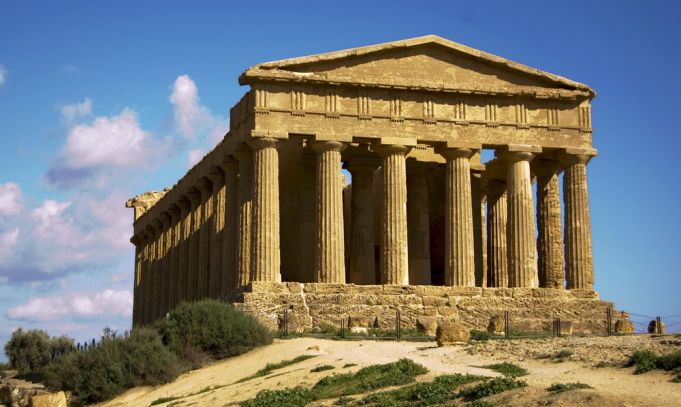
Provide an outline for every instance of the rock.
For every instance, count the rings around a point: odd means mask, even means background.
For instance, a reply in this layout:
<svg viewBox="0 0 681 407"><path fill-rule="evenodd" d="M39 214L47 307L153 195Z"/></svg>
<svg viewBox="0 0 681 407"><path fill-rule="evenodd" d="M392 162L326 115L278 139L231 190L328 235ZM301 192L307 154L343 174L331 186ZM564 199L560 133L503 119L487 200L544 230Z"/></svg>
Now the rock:
<svg viewBox="0 0 681 407"><path fill-rule="evenodd" d="M14 378L18 376L18 371L16 370L6 370L0 372L0 378L5 379L10 379Z"/></svg>
<svg viewBox="0 0 681 407"><path fill-rule="evenodd" d="M348 328L361 327L367 328L372 327L374 323L374 319L370 317L362 315L351 315L348 319Z"/></svg>
<svg viewBox="0 0 681 407"><path fill-rule="evenodd" d="M666 333L666 325L661 320L660 322L659 333L658 331L657 320L651 320L649 324L648 325L648 333L658 333L662 334Z"/></svg>
<svg viewBox="0 0 681 407"><path fill-rule="evenodd" d="M56 393L49 393L34 395L31 399L30 407L67 407L67 402L66 397L64 392L61 391Z"/></svg>
<svg viewBox="0 0 681 407"><path fill-rule="evenodd" d="M419 317L416 321L416 329L420 332L424 333L430 336L435 335L438 327L437 319L433 317Z"/></svg>
<svg viewBox="0 0 681 407"><path fill-rule="evenodd" d="M565 320L561 319L560 322L560 331L561 335L572 335L573 331L573 321L569 320Z"/></svg>
<svg viewBox="0 0 681 407"><path fill-rule="evenodd" d="M624 334L632 334L636 331L635 330L633 322L627 319L619 319L615 322L614 327L614 331L615 333Z"/></svg>
<svg viewBox="0 0 681 407"><path fill-rule="evenodd" d="M312 345L314 346L310 346L306 349L309 351L319 351L320 349L318 345Z"/></svg>
<svg viewBox="0 0 681 407"><path fill-rule="evenodd" d="M362 327L356 326L350 328L351 333L356 334L361 334L366 335L368 334L368 330L366 327Z"/></svg>
<svg viewBox="0 0 681 407"><path fill-rule="evenodd" d="M494 315L496 316L491 317L489 323L487 327L487 331L491 333L499 335L503 335L504 333L505 324L504 319L503 317L499 315Z"/></svg>
<svg viewBox="0 0 681 407"><path fill-rule="evenodd" d="M470 333L468 328L460 323L452 321L443 321L438 326L436 332L436 340L439 347L443 346L450 345L462 342L467 342L470 338Z"/></svg>
<svg viewBox="0 0 681 407"><path fill-rule="evenodd" d="M35 395L47 393L43 385L16 379L3 379L0 383L0 403L15 407L29 406L31 398Z"/></svg>

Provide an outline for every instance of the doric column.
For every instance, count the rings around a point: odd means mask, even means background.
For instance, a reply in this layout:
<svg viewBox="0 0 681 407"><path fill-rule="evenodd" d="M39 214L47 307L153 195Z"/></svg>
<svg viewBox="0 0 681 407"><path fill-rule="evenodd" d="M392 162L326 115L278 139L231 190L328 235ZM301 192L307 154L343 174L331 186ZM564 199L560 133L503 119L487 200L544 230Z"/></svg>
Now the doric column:
<svg viewBox="0 0 681 407"><path fill-rule="evenodd" d="M143 237L140 235L136 235L130 240L135 246L135 265L133 289L133 308L132 323L133 327L138 326L141 320L140 315L141 310L140 303L142 285L141 282L143 269L144 253L144 246L145 242Z"/></svg>
<svg viewBox="0 0 681 407"><path fill-rule="evenodd" d="M491 180L487 186L487 253L488 265L487 270L488 274L487 283L489 287L509 287L508 268L507 223L507 198L506 185L504 181Z"/></svg>
<svg viewBox="0 0 681 407"><path fill-rule="evenodd" d="M470 171L470 157L474 154L474 150L463 148L448 148L442 150L441 154L446 158L445 223L445 285L456 286L475 286L475 259L473 232L472 205Z"/></svg>
<svg viewBox="0 0 681 407"><path fill-rule="evenodd" d="M214 230L213 223L213 191L211 182L206 178L202 178L199 182L198 186L201 196L201 219L199 237L200 235L199 252L199 264L197 284L198 289L197 294L199 299L208 297L208 286L211 279L210 274L213 270L210 270L211 248L211 236Z"/></svg>
<svg viewBox="0 0 681 407"><path fill-rule="evenodd" d="M191 225L189 237L188 251L187 255L188 259L187 288L187 301L193 301L199 299L198 288L198 282L200 250L199 251L200 241L200 227L202 223L201 193L195 189L190 189L185 195L190 203Z"/></svg>
<svg viewBox="0 0 681 407"><path fill-rule="evenodd" d="M311 147L317 152L316 161L316 184L317 188L316 231L315 269L315 282L328 283L345 283L344 235L342 186L340 182L341 172L341 152L344 147L343 143L332 141L318 141L312 143Z"/></svg>
<svg viewBox="0 0 681 407"><path fill-rule="evenodd" d="M567 155L566 160L568 165L564 172L563 187L565 214L565 247L566 267L567 289L592 289L594 279L592 245L590 216L586 170L586 163L596 152L592 150L587 154L579 154Z"/></svg>
<svg viewBox="0 0 681 407"><path fill-rule="evenodd" d="M253 184L253 153L251 149L244 146L234 153L235 158L239 161L238 190L238 232L236 238L237 261L236 278L237 286L243 286L248 284L251 280L250 269L252 214Z"/></svg>
<svg viewBox="0 0 681 407"><path fill-rule="evenodd" d="M475 256L474 260L475 268L475 287L487 287L487 248L486 244L487 240L486 209L486 197L482 188L482 173L472 168L471 175L471 193L472 201L474 250Z"/></svg>
<svg viewBox="0 0 681 407"><path fill-rule="evenodd" d="M559 167L554 163L542 161L541 165L533 166L537 177L537 215L538 237L537 241L538 261L538 277L539 287L563 289L565 285L564 272L563 237L558 176Z"/></svg>
<svg viewBox="0 0 681 407"><path fill-rule="evenodd" d="M537 287L537 263L533 195L530 168L530 162L534 156L531 152L523 151L511 151L504 154L507 161L507 188L508 210L507 223L508 261L509 287Z"/></svg>
<svg viewBox="0 0 681 407"><path fill-rule="evenodd" d="M160 220L157 219L153 221L152 225L154 229L154 259L153 263L152 302L152 316L151 320L152 322L159 318L162 311L161 290L163 262L163 226Z"/></svg>
<svg viewBox="0 0 681 407"><path fill-rule="evenodd" d="M279 200L279 164L277 146L278 140L271 138L253 138L249 140L249 144L254 151L253 156L253 190L251 264L251 280L256 281L270 281L281 282L280 265L280 223Z"/></svg>
<svg viewBox="0 0 681 407"><path fill-rule="evenodd" d="M177 203L180 212L179 215L180 222L179 223L180 228L179 237L179 246L177 284L177 300L178 304L189 299L188 287L190 268L189 256L191 236L191 222L192 218L191 211L191 202L186 198L181 198Z"/></svg>
<svg viewBox="0 0 681 407"><path fill-rule="evenodd" d="M409 284L414 285L431 285L430 231L430 219L429 186L428 177L430 169L424 165L415 164L407 166L407 214L408 236L408 250Z"/></svg>
<svg viewBox="0 0 681 407"><path fill-rule="evenodd" d="M210 252L209 273L208 290L207 295L211 298L218 298L222 297L221 283L223 279L222 274L228 273L223 267L222 257L223 255L223 240L224 236L226 199L225 192L225 176L221 169L215 168L209 175L212 186L212 193L211 197L213 210L212 221L212 230L210 233Z"/></svg>
<svg viewBox="0 0 681 407"><path fill-rule="evenodd" d="M163 241L161 251L161 267L160 302L160 311L159 316L164 316L169 310L169 298L170 294L169 290L170 272L170 251L172 243L171 217L167 212L163 212L160 217L162 224L162 237Z"/></svg>
<svg viewBox="0 0 681 407"><path fill-rule="evenodd" d="M223 235L223 241L222 270L220 286L221 288L221 296L224 298L228 297L235 288L239 285L236 279L238 275L236 271L238 266L237 251L238 219L238 161L230 157L223 161L221 165L225 175L225 202L224 219L225 225Z"/></svg>
<svg viewBox="0 0 681 407"><path fill-rule="evenodd" d="M301 177L299 190L300 196L299 218L300 224L300 230L298 238L299 248L300 253L305 253L308 255L299 255L299 261L300 273L302 282L315 282L315 256L310 254L315 253L316 248L316 216L318 195L316 191L316 152L310 148L304 148L300 159L301 171L300 170Z"/></svg>
<svg viewBox="0 0 681 407"><path fill-rule="evenodd" d="M373 184L373 175L378 164L377 160L369 158L351 158L346 167L352 175L351 204L350 217L351 215L350 262L349 275L350 283L370 285L376 284L374 241Z"/></svg>
<svg viewBox="0 0 681 407"><path fill-rule="evenodd" d="M153 278L153 270L155 234L152 227L148 226L145 232L145 238L144 269L142 279L143 277L143 298L142 302L143 312L142 311L143 324L149 324L152 320Z"/></svg>
<svg viewBox="0 0 681 407"><path fill-rule="evenodd" d="M408 267L408 245L406 203L407 198L406 183L406 168L405 157L410 148L403 145L389 144L376 146L375 150L382 158L382 179L383 189L381 243L381 284L409 285Z"/></svg>
<svg viewBox="0 0 681 407"><path fill-rule="evenodd" d="M168 309L169 311L173 309L179 304L178 285L179 261L180 252L179 254L181 228L180 211L179 207L173 205L168 212L171 218L171 246L169 256L170 261L169 265L168 284L169 297L168 298L169 304Z"/></svg>

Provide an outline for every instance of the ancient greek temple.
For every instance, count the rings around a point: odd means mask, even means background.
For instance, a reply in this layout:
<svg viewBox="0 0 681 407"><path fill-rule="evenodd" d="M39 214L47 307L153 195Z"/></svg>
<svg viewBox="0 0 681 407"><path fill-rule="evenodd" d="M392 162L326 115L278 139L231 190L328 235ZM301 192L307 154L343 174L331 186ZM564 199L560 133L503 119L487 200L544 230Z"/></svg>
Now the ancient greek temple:
<svg viewBox="0 0 681 407"><path fill-rule="evenodd" d="M378 320L399 307L409 319L456 317L475 325L480 314L469 310L507 307L539 322L558 312L568 312L573 320L589 321L608 306L592 290L594 278L586 164L597 154L592 144L590 101L596 94L589 86L431 35L401 41L255 65L245 70L238 81L247 91L230 112L230 129L221 142L172 187L140 195L126 202L135 212L133 244L136 248L133 325L147 324L163 316L180 302L211 297L233 302L275 325L286 308L304 329L354 314Z"/></svg>

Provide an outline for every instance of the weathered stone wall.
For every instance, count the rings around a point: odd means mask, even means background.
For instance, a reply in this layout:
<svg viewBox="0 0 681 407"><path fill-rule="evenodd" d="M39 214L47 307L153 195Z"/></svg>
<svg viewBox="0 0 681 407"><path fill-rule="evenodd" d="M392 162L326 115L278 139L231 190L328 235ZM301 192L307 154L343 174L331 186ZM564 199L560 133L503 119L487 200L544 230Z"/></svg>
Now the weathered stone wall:
<svg viewBox="0 0 681 407"><path fill-rule="evenodd" d="M457 320L472 329L486 330L491 318L509 311L512 327L520 331L550 331L554 318L573 321L573 333L604 333L606 329L606 309L613 307L612 303L600 300L596 292L589 290L565 290L545 288L494 288L426 286L362 285L344 284L253 282L233 298L237 307L251 313L272 329L280 328L284 311L288 308L289 331L312 331L327 325L340 326L342 320L353 320L381 328L391 329L395 326L396 310L400 311L403 329L415 328L417 319ZM626 315L613 310L613 321Z"/></svg>

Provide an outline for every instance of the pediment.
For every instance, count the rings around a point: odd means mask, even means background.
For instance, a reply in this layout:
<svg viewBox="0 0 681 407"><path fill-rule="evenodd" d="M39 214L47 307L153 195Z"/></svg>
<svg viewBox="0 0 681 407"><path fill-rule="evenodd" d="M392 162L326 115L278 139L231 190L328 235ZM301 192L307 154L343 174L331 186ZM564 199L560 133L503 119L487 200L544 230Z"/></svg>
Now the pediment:
<svg viewBox="0 0 681 407"><path fill-rule="evenodd" d="M354 85L442 90L501 93L554 93L594 96L593 90L586 85L446 40L436 36L427 36L408 40L305 57L282 60L256 65L246 70L239 80L243 84L266 79L308 82L323 82Z"/></svg>

